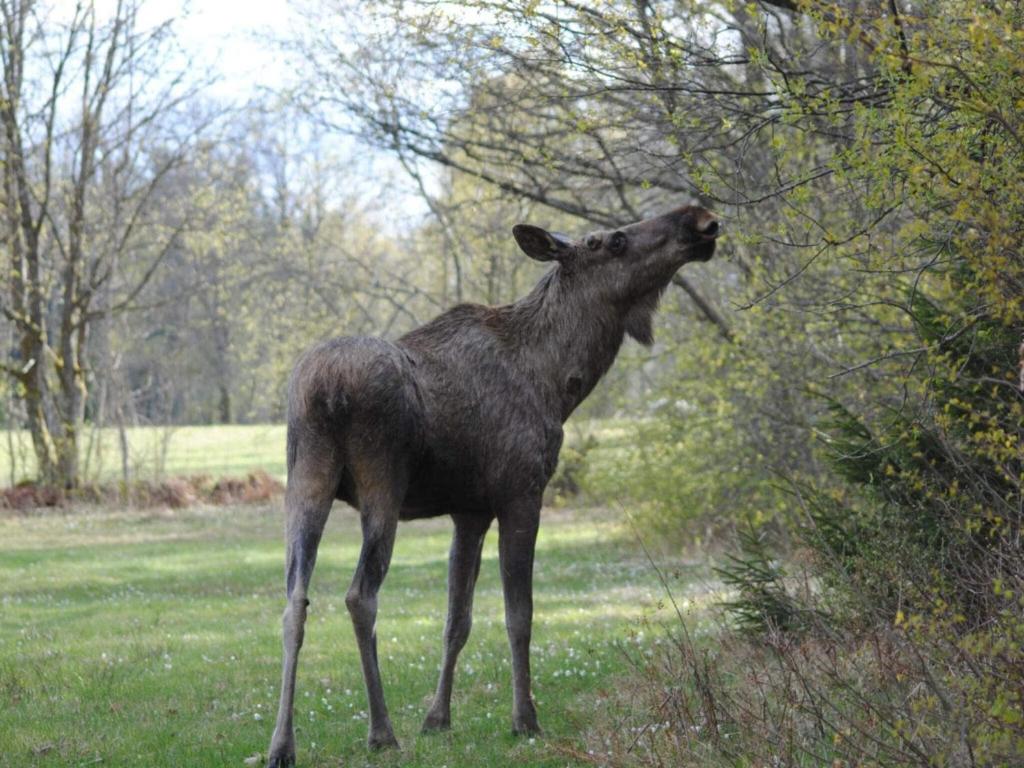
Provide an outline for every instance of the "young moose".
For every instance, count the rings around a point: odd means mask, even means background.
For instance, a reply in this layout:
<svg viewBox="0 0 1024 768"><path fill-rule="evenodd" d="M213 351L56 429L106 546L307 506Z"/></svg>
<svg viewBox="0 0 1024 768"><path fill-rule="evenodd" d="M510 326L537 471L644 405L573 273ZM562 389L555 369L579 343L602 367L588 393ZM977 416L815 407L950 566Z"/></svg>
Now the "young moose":
<svg viewBox="0 0 1024 768"><path fill-rule="evenodd" d="M711 213L699 207L683 207L663 215L573 241L530 225L517 225L512 232L522 251L536 260L557 262L526 297L508 306L459 305L393 343L368 337L339 338L314 347L299 361L291 379L288 403L286 577L287 605L283 620L283 674L279 709L267 766L294 765L293 703L296 667L309 602L307 593L319 542L334 499L342 499L360 510L363 537L361 555L346 599L360 652L370 712L368 744L372 747L397 746L384 698L376 648L377 595L389 567L398 520L450 514L455 524L448 574L449 601L440 678L423 730L447 729L450 724L450 701L456 660L470 633L472 601L485 534L495 517L498 521L500 564L513 675L513 729L522 735L540 731L530 687L529 651L532 616L532 567L543 491L555 469L566 420L612 364L626 333L643 344L652 343L652 316L662 292L683 263L710 259L720 227Z"/></svg>

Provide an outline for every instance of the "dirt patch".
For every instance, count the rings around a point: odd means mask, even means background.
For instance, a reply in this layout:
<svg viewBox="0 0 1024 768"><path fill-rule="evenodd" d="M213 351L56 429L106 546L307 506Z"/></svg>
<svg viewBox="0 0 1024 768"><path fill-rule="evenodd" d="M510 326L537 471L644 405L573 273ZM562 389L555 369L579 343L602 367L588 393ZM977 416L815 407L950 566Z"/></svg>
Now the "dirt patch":
<svg viewBox="0 0 1024 768"><path fill-rule="evenodd" d="M52 507L63 507L78 504L126 504L138 508L156 507L178 509L201 504L227 505L232 504L247 504L267 501L283 492L283 484L261 470L244 476L214 479L206 475L168 478L160 481L139 481L126 486L122 483L94 484L71 490L66 490L28 483L0 490L0 509L25 510Z"/></svg>

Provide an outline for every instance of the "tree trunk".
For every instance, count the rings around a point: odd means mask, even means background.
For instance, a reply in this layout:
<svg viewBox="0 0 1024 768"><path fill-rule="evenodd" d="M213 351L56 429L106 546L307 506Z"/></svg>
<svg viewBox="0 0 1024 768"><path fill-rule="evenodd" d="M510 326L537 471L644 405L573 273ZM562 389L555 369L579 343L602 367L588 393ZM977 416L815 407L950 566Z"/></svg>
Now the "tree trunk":
<svg viewBox="0 0 1024 768"><path fill-rule="evenodd" d="M124 499L127 499L128 490L131 479L130 452L130 446L128 438L124 412L124 407L123 402L118 404L117 411L117 423L119 444L121 463L122 487L122 494Z"/></svg>
<svg viewBox="0 0 1024 768"><path fill-rule="evenodd" d="M67 431L57 443L58 449L57 474L55 485L65 489L77 488L80 483L78 457L78 442L79 430L75 427L68 426Z"/></svg>
<svg viewBox="0 0 1024 768"><path fill-rule="evenodd" d="M219 422L223 424L228 424L232 423L232 403L230 389L226 382L221 382L218 387L219 391L219 399L218 410Z"/></svg>
<svg viewBox="0 0 1024 768"><path fill-rule="evenodd" d="M36 356L29 357L26 367L28 369L21 380L27 425L31 438L36 459L38 480L45 485L54 485L57 478L58 451L50 426L53 420L51 404L47 400L48 384L45 370L47 361L42 357L42 344L35 351ZM23 339L21 347L23 351L31 345Z"/></svg>
<svg viewBox="0 0 1024 768"><path fill-rule="evenodd" d="M38 480L44 485L71 490L79 485L79 440L84 422L84 409L86 389L84 377L80 370L68 380L68 391L61 387L53 395L51 382L47 381L45 361L36 361L28 375L22 380L27 421L37 463Z"/></svg>
<svg viewBox="0 0 1024 768"><path fill-rule="evenodd" d="M1021 392L1024 392L1024 342L1023 340L1019 349L1019 367L1020 371L1019 386Z"/></svg>

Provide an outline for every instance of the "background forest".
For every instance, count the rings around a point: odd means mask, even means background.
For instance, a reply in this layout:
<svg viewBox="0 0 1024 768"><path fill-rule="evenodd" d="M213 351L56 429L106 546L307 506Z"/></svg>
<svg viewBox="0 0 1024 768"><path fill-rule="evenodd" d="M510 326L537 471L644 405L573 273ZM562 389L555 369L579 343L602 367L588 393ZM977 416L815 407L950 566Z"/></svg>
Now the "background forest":
<svg viewBox="0 0 1024 768"><path fill-rule="evenodd" d="M578 236L696 201L720 215L726 230L714 261L680 271L662 302L652 348L628 344L613 371L571 422L555 495L618 509L672 550L709 543L732 590L719 644L702 648L680 623L658 655L635 659L631 733L594 724L591 745L609 765L1013 765L1024 759L1024 501L1021 494L1024 369L1024 6L1016 0L639 0L561 1L309 0L291 6L297 23L270 39L291 74L242 104L210 95L211 76L179 49L174 18L158 21L134 0L68 9L30 0L0 0L2 190L0 194L0 342L8 486L28 478L69 490L111 477L134 480L128 433L139 426L280 423L289 366L313 341L338 334L398 335L458 302L505 303L522 294L542 272L515 248L509 229L522 220Z"/></svg>

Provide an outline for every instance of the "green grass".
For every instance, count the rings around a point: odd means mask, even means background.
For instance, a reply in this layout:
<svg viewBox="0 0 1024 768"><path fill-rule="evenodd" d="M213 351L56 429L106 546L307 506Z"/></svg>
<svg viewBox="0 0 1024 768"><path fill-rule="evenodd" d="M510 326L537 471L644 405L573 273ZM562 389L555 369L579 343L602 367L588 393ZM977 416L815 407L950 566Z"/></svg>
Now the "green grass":
<svg viewBox="0 0 1024 768"><path fill-rule="evenodd" d="M259 469L283 479L285 472L285 426L281 424L221 425L129 428L127 432L129 465L134 479L151 479L167 476L206 474L214 477L237 476ZM80 448L83 474L87 480L109 481L121 478L122 457L117 429L106 428L86 433ZM35 463L28 432L19 431L0 434L0 487L35 476Z"/></svg>
<svg viewBox="0 0 1024 768"><path fill-rule="evenodd" d="M278 692L283 577L280 504L265 507L200 508L172 513L95 511L0 517L0 766L242 766L246 758L267 749ZM357 519L349 509L338 507L329 524L311 589L311 612L300 663L296 713L299 765L460 766L492 765L559 766L576 763L577 735L598 711L626 669L621 645L660 642L633 632L641 618L664 615L657 578L619 524L573 512L545 513L538 545L533 644L534 688L545 736L531 741L511 737L509 667L496 556L496 530L489 535L477 592L474 629L458 666L451 733L425 736L418 734L436 679L445 606L446 556L451 524L447 519L402 524L392 568L381 594L378 630L382 674L401 751L372 754L366 751L366 704L354 640L343 600L359 548Z"/></svg>
<svg viewBox="0 0 1024 768"><path fill-rule="evenodd" d="M128 428L127 432L129 467L135 479L154 479L166 476L205 474L213 477L238 476L260 469L283 480L285 473L285 427L282 423L252 425L218 425ZM598 447L591 452L590 461L613 465L620 448L633 440L636 422L628 419L575 419L566 426L566 443L570 445L586 435L592 435L598 439ZM118 432L115 428L87 429L80 447L83 476L90 481L109 481L121 478L122 457ZM28 431L0 431L0 488L35 476L35 461Z"/></svg>

